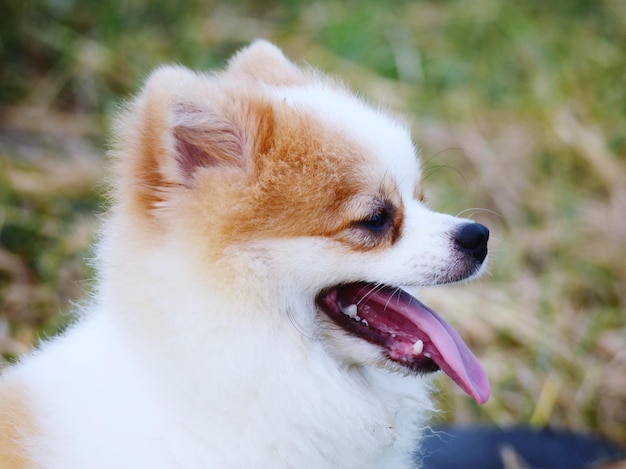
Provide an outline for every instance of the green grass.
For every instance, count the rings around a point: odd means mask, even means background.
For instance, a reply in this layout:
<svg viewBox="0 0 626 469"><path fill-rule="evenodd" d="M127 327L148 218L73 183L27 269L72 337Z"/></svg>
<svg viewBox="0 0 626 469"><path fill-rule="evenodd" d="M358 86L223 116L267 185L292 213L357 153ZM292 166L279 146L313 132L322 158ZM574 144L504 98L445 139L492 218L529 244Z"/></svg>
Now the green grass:
<svg viewBox="0 0 626 469"><path fill-rule="evenodd" d="M7 0L0 21L0 353L10 361L44 337L68 324L73 302L83 300L90 290L89 245L98 221L93 215L101 205L103 159L111 116L121 100L136 91L149 71L162 62L177 62L200 70L222 65L230 54L255 37L266 37L281 45L292 58L306 61L338 75L368 97L409 116L426 162L427 196L432 207L454 213L470 208L468 215L489 225L493 233L490 275L472 284L425 291L428 301L456 324L488 369L494 392L489 404L479 408L442 379L443 419L460 422L479 421L502 425L522 422L595 431L626 444L626 51L626 4L618 0L593 1L380 1L306 2L302 0L228 3L215 2L27 1Z"/></svg>

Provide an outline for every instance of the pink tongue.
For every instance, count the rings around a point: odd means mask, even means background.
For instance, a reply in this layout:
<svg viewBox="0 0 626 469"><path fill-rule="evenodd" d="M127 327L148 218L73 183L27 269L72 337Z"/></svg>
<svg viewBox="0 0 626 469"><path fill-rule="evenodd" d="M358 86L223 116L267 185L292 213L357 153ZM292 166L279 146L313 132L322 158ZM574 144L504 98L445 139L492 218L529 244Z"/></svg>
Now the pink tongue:
<svg viewBox="0 0 626 469"><path fill-rule="evenodd" d="M434 311L407 293L399 289L368 287L361 285L357 291L353 291L352 304L357 304L360 316L368 321L369 325L393 334L398 337L403 336L405 341L409 338L413 343L419 339L424 342L424 350L439 367L445 373L480 404L486 403L490 394L490 388L487 376L482 366L453 327ZM339 295L343 297L348 292L343 291ZM346 290L353 290L349 286Z"/></svg>

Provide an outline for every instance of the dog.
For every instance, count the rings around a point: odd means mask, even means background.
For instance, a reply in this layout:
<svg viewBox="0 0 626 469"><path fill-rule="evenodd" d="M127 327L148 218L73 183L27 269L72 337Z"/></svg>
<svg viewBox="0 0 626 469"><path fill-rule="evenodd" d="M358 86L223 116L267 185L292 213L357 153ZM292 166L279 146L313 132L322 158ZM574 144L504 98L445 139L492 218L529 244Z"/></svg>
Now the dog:
<svg viewBox="0 0 626 469"><path fill-rule="evenodd" d="M341 83L313 69L294 64L273 44L259 39L233 56L225 70L203 75L179 66L163 66L151 74L139 95L118 116L111 156L111 201L95 250L97 273L95 292L73 326L3 372L0 383L0 467L8 468L418 468L418 440L433 408L430 400L432 375L441 370L480 404L490 397L486 373L452 326L414 296L419 287L459 282L482 273L486 261L489 230L481 224L429 210L423 199L418 155L405 122L359 99Z"/></svg>

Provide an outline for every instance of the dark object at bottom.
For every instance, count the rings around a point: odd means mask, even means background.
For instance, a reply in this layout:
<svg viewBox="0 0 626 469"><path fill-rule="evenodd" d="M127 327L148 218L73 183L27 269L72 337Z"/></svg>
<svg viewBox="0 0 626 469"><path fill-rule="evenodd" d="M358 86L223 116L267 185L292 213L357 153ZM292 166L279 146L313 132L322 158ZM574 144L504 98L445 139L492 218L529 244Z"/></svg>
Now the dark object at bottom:
<svg viewBox="0 0 626 469"><path fill-rule="evenodd" d="M601 468L605 464L626 458L626 451L596 436L547 429L539 430L527 428L518 428L504 429L475 427L465 428L437 426L427 432L426 437L423 441L421 456L425 469L508 469L512 468L535 469L566 469Z"/></svg>

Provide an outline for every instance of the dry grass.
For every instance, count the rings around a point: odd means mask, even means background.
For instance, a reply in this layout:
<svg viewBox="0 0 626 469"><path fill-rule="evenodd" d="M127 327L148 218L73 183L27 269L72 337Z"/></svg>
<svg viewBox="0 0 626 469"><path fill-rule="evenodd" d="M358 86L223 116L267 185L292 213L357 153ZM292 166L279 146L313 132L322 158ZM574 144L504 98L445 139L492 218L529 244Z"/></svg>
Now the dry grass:
<svg viewBox="0 0 626 469"><path fill-rule="evenodd" d="M72 301L80 301L89 290L88 246L96 226L107 124L119 98L132 93L151 68L162 62L180 62L196 68L212 68L249 39L260 36L277 41L288 53L336 73L372 99L412 116L416 138L426 159L428 195L434 207L455 213L470 208L465 214L489 225L493 234L490 276L476 283L424 292L431 304L456 323L488 369L494 392L489 404L479 408L443 379L441 399L446 420L558 426L598 432L626 445L626 89L623 84L626 73L626 6L618 0L598 2L500 2L493 0L438 2L277 2L232 5L192 2L185 9L166 2L123 4L115 1L70 8L63 4L9 1L0 23L2 73L0 93L0 352L10 360L67 323Z"/></svg>

